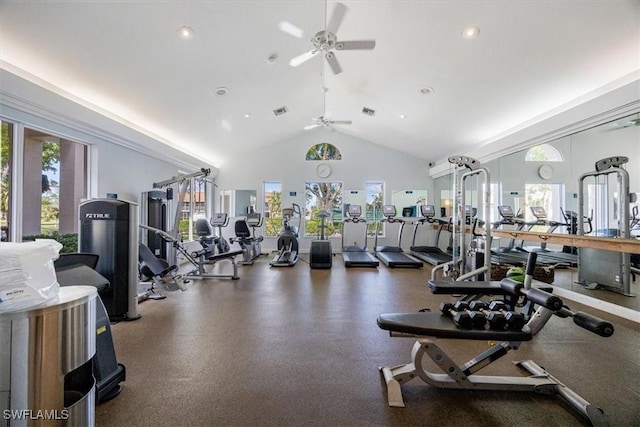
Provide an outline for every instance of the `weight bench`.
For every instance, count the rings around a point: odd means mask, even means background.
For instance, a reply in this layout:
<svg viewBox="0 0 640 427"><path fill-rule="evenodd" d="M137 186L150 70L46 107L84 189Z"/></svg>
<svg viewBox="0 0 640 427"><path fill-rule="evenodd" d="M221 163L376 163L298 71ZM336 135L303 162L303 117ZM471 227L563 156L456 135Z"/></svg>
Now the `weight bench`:
<svg viewBox="0 0 640 427"><path fill-rule="evenodd" d="M234 280L239 279L238 272L238 265L235 257L243 253L243 250L238 250L215 254L207 249L203 249L190 254L192 259L197 261L192 262L196 268L187 274L187 277L192 279L207 278L228 278ZM205 265L212 265L221 260L228 260L232 263L233 273L231 274L217 274L207 273L205 270Z"/></svg>
<svg viewBox="0 0 640 427"><path fill-rule="evenodd" d="M380 367L387 386L388 405L394 407L404 407L401 385L417 377L433 387L455 389L480 390L525 391L548 395L559 395L595 426L607 426L608 422L603 410L590 403L530 359L514 363L530 376L485 376L476 374L481 369L495 362L512 350L517 350L522 342L531 341L553 315L565 318L572 317L575 324L604 337L612 336L614 330L610 323L586 313L571 311L558 297L538 288L529 288L536 260L533 255L533 263L528 263L525 284L521 284L509 279L504 279L500 282L456 282L430 281L429 286L433 293L444 294L447 289L457 294L468 293L467 298L473 295L501 295L507 297L504 301L520 301L519 305L531 310L526 325L520 330L463 329L455 324L452 319L440 313L430 312L381 314L376 321L381 329L389 331L391 337L407 337L417 339L412 349L410 363L392 367ZM478 340L496 342L492 347L464 363L456 363L435 341L439 339ZM426 355L442 370L442 373L428 371L424 361Z"/></svg>
<svg viewBox="0 0 640 427"><path fill-rule="evenodd" d="M242 250L230 251L231 252L214 253L215 249L214 245L201 245L204 247L198 251L189 252L179 240L162 230L152 227L146 225L140 224L140 227L154 232L160 236L164 241L172 244L173 248L183 256L194 268L185 275L186 278L192 279L215 278L229 278L233 280L239 279L237 262L235 256L242 254ZM215 274L206 272L205 265L212 265L221 260L228 260L232 263L233 270L233 274Z"/></svg>
<svg viewBox="0 0 640 427"><path fill-rule="evenodd" d="M187 289L184 277L176 274L178 267L175 265L171 265L165 260L156 257L150 249L145 245L140 242L138 250L139 267L141 274L152 279L153 283L144 295L138 295L139 301L146 299L163 299L167 297L155 292L154 287L154 283L168 291L175 291L179 289L183 291Z"/></svg>

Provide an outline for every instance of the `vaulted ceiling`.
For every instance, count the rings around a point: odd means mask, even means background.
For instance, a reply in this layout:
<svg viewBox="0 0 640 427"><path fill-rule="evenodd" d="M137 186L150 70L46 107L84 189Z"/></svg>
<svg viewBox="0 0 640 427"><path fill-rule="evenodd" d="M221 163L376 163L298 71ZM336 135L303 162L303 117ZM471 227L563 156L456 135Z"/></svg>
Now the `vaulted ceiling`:
<svg viewBox="0 0 640 427"><path fill-rule="evenodd" d="M319 115L353 123L332 126L335 130L432 161L484 144L534 121L543 113L554 111L592 91L599 90L640 69L640 1L460 1L378 0L342 1L347 10L336 32L338 40L376 39L374 50L333 50L343 71L335 75L321 54L296 67L289 66L289 60L314 48L310 39L330 21L337 2L331 1L85 1L0 1L0 52L3 68L49 88L219 167L232 156L297 135ZM284 21L305 32L299 39L279 29ZM180 38L179 29L186 26L193 30L192 38ZM476 37L466 38L463 31L470 26L480 30ZM273 114L280 107L287 107L284 115ZM363 114L363 107L374 111L374 115Z"/></svg>

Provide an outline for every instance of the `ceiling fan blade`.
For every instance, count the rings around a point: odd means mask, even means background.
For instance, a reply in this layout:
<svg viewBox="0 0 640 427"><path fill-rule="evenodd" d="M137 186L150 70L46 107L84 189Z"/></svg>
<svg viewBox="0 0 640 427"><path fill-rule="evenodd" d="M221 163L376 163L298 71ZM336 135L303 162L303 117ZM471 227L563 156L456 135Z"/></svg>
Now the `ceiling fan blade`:
<svg viewBox="0 0 640 427"><path fill-rule="evenodd" d="M338 74L342 72L342 69L338 62L336 57L335 56L332 52L327 52L325 56L325 57L331 68L334 74Z"/></svg>
<svg viewBox="0 0 640 427"><path fill-rule="evenodd" d="M331 33L335 35L343 19L347 9L345 5L341 3L336 3L333 13L328 23L326 28L326 32Z"/></svg>
<svg viewBox="0 0 640 427"><path fill-rule="evenodd" d="M282 21L278 23L278 28L283 32L297 38L302 38L304 35L304 31L295 25L293 24L288 21Z"/></svg>
<svg viewBox="0 0 640 427"><path fill-rule="evenodd" d="M352 123L352 121L348 120L338 120L334 121L329 121L329 123L333 125L333 124L344 125L351 125Z"/></svg>
<svg viewBox="0 0 640 427"><path fill-rule="evenodd" d="M309 130L322 126L320 123L316 123L308 125L303 128L305 130Z"/></svg>
<svg viewBox="0 0 640 427"><path fill-rule="evenodd" d="M340 41L336 43L335 48L337 50L357 50L366 49L370 50L375 48L376 42L375 40L354 40L352 41Z"/></svg>
<svg viewBox="0 0 640 427"><path fill-rule="evenodd" d="M293 58L289 61L289 65L293 67L296 67L309 60L315 56L319 51L318 49L314 49L312 50L304 53L298 56Z"/></svg>

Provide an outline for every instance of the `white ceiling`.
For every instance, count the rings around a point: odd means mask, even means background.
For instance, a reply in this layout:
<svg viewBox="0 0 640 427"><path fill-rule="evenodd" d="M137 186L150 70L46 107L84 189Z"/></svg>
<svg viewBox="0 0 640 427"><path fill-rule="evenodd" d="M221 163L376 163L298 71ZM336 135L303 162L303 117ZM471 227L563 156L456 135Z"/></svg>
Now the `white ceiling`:
<svg viewBox="0 0 640 427"><path fill-rule="evenodd" d="M353 125L336 126L337 131L412 154L427 161L435 161L491 141L515 128L535 122L537 117L640 70L640 1L498 1L344 0L348 10L337 33L339 40L376 39L376 49L369 51L339 51L335 53L344 71L334 76L323 57L316 57L296 68L288 66L288 60L312 48L310 38L325 26L326 12L330 16L336 2L310 1L14 1L0 0L0 51L2 67L35 81L44 80L62 93L219 167L230 157L297 135L315 118L325 113L323 86L327 88L326 113L334 120L353 120ZM306 31L300 40L278 30L278 22L286 20ZM191 41L177 37L177 28L187 25L195 31ZM480 28L479 38L462 38L463 28L473 25ZM272 110L286 105L289 113L276 117ZM228 87L228 94L222 97L215 94L216 87ZM376 110L375 117L363 115L363 106ZM436 92L423 96L418 89L429 86ZM266 58L275 53L277 60L270 65Z"/></svg>

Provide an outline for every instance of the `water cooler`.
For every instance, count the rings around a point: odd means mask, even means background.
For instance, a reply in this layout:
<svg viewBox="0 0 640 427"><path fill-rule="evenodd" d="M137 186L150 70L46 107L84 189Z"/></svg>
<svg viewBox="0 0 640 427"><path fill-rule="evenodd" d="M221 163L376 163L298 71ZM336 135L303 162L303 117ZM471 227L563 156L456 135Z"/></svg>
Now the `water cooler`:
<svg viewBox="0 0 640 427"><path fill-rule="evenodd" d="M111 321L128 320L134 320L140 318L137 309L138 258L138 204L122 200L105 198L88 200L80 203L79 208L79 218L81 223L79 230L79 251L85 253L92 253L100 256L95 270L105 277L111 284L107 290L99 292Z"/></svg>
<svg viewBox="0 0 640 427"><path fill-rule="evenodd" d="M6 313L0 313L0 411L0 426L18 427L35 425L42 426L91 426L95 424L95 382L92 372L92 359L96 350L96 309L97 293L94 287L84 286L60 287L58 297L32 308Z"/></svg>

